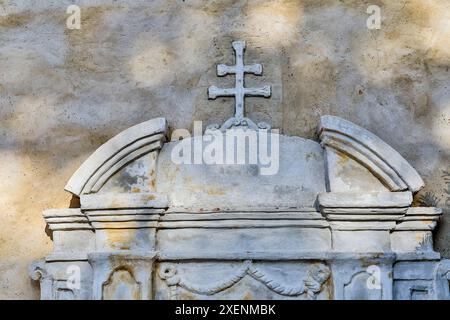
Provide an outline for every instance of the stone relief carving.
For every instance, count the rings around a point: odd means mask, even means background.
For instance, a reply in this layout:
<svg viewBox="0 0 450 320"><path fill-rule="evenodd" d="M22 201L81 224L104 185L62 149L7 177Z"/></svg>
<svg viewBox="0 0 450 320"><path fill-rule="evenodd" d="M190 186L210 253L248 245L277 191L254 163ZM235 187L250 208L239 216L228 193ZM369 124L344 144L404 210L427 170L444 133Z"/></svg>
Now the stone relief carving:
<svg viewBox="0 0 450 320"><path fill-rule="evenodd" d="M382 300L382 289L380 284L380 288L376 288L368 289L367 283L370 279L371 275L365 271L361 271L353 275L348 283L344 284L344 298L347 300Z"/></svg>
<svg viewBox="0 0 450 320"><path fill-rule="evenodd" d="M317 141L279 134L279 171L272 176L262 176L259 165L191 165L175 163L171 159L171 152L180 141L167 141L168 125L164 118L149 120L123 131L98 148L80 167L69 180L65 189L80 200L79 208L46 209L43 216L53 236L54 249L45 259L37 262L30 269L31 278L41 282L41 299L168 299L180 299L182 290L204 296L219 297L226 292L230 298L242 297L248 291L254 292L249 297L328 299L449 299L449 265L433 248L433 231L443 211L437 207L412 207L413 195L423 187L423 181L415 170L398 152L372 133L339 117L325 115L320 120ZM244 73L263 74L261 65L243 65L245 42L233 42L236 58L236 66L218 65L218 75L236 74L235 88L227 89L209 88L209 97L233 96L236 102L235 115L220 128L225 131L236 126L258 131L268 125L256 125L244 115L244 100L246 96L270 96L270 87L245 88ZM79 286L69 288L67 270L75 266L80 270ZM374 289L367 285L369 277L375 277L379 287ZM194 269L189 275L180 271L188 265ZM275 261L281 263L272 269L266 267ZM223 279L214 278L215 274L229 274ZM189 278L199 274L205 279ZM374 275L368 270L378 270Z"/></svg>
<svg viewBox="0 0 450 320"><path fill-rule="evenodd" d="M137 282L132 273L125 268L121 267L114 270L110 275L107 281L103 285L103 299L108 300L141 300L140 291L141 283Z"/></svg>
<svg viewBox="0 0 450 320"><path fill-rule="evenodd" d="M271 96L271 87L267 85L259 88L248 88L244 86L244 78L246 74L262 75L263 69L261 64L244 65L243 57L246 45L245 41L234 41L232 44L235 54L236 64L233 66L229 66L222 64L217 65L217 76L225 76L229 74L235 74L235 88L220 89L215 86L210 86L208 89L208 95L209 99L215 99L218 97L228 97L233 96L235 100L235 115L226 121L222 126L214 125L209 126L208 129L217 129L224 130L232 128L230 127L241 126L248 127L252 129L270 129L270 125L264 122L262 122L257 125L250 119L244 116L245 106L245 96L261 96L267 98Z"/></svg>
<svg viewBox="0 0 450 320"><path fill-rule="evenodd" d="M39 281L41 285L41 299L45 300L49 300L53 299L53 278L51 274L46 270L45 261L46 260L42 259L34 262L29 266L29 274L32 280Z"/></svg>
<svg viewBox="0 0 450 320"><path fill-rule="evenodd" d="M177 267L173 264L167 263L160 266L159 277L166 281L170 289L170 300L178 300L178 286L191 292L203 295L212 295L229 288L233 286L247 275L262 283L268 288L278 294L284 296L293 297L305 294L308 299L315 299L317 295L322 289L323 284L329 279L331 273L329 268L323 264L312 264L309 269L304 279L298 279L300 285L294 286L284 285L275 281L266 273L256 267L250 260L246 260L237 272L227 277L219 283L207 284L206 285L190 283L177 274Z"/></svg>

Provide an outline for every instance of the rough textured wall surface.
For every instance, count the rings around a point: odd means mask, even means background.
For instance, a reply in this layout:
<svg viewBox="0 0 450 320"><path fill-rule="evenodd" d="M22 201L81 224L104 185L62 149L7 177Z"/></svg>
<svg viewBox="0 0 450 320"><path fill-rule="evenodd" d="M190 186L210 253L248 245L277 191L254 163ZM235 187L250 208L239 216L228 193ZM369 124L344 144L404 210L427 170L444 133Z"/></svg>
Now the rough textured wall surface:
<svg viewBox="0 0 450 320"><path fill-rule="evenodd" d="M116 133L147 119L164 115L172 128L191 128L195 119L209 124L224 121L233 113L233 102L229 99L206 100L206 90L209 85L224 86L233 82L233 77L217 78L214 71L216 63L233 63L231 41L237 39L247 40L246 61L263 63L264 77L248 77L247 85L267 83L273 85L272 99L248 99L247 115L256 121L267 121L286 134L314 138L319 116L327 114L343 117L373 132L401 153L419 171L427 186L416 195L415 202L447 208L436 235L436 248L446 257L450 257L450 127L450 4L447 0L371 1L342 0L276 1L203 1L198 0L118 1L97 0L77 2L81 9L81 30L70 30L66 27L67 7L72 1L0 1L0 298L38 298L38 290L26 274L29 262L45 255L53 245L46 234L41 212L44 208L69 207L71 196L63 191L66 181L88 155ZM367 7L373 3L381 8L382 23L379 31L366 28Z"/></svg>

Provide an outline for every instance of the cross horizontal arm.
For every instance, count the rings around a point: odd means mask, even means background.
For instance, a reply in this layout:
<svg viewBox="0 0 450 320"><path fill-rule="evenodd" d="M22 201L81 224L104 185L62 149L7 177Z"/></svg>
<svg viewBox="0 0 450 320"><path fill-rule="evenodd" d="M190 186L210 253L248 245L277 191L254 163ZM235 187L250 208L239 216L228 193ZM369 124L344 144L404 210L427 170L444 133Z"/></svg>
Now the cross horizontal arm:
<svg viewBox="0 0 450 320"><path fill-rule="evenodd" d="M267 98L271 96L271 87L267 85L262 87L256 88L244 88L244 95L249 96L263 96Z"/></svg>
<svg viewBox="0 0 450 320"><path fill-rule="evenodd" d="M209 99L215 99L219 96L235 96L236 92L237 91L233 88L224 88L226 89L219 88L215 86L210 86L208 89L208 95Z"/></svg>
<svg viewBox="0 0 450 320"><path fill-rule="evenodd" d="M229 66L224 64L220 64L218 65L217 66L217 75L220 76L224 76L228 74L235 74L236 72L236 66Z"/></svg>
<svg viewBox="0 0 450 320"><path fill-rule="evenodd" d="M208 89L208 99L215 99L218 97L234 97L235 103L235 112L234 117L229 119L226 123L229 123L228 127L242 124L246 127L245 120L245 97L248 96L266 97L267 98L271 96L271 87L268 85L257 88L246 88L244 82L245 74L262 75L263 69L261 64L244 65L244 53L246 45L244 41L235 41L231 43L235 53L235 65L217 64L217 76L225 76L229 74L235 74L235 88L219 88L215 86L210 86Z"/></svg>
<svg viewBox="0 0 450 320"><path fill-rule="evenodd" d="M245 73L249 73L257 75L262 75L262 73L263 69L261 64L252 64L254 65L250 65L244 66L244 71Z"/></svg>

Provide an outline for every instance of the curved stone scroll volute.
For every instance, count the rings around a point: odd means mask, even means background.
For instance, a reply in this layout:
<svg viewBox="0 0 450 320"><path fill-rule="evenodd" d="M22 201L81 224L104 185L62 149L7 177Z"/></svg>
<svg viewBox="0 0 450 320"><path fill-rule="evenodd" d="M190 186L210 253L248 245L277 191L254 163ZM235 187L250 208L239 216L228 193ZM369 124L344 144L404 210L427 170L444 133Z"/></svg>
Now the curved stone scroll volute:
<svg viewBox="0 0 450 320"><path fill-rule="evenodd" d="M29 275L32 280L40 282L40 300L51 300L53 297L53 279L51 275L47 270L45 264L45 259L35 260L29 267L28 270Z"/></svg>
<svg viewBox="0 0 450 320"><path fill-rule="evenodd" d="M105 184L108 179L127 164L144 155L153 151L161 149L166 139L167 129L167 121L163 118L156 118L131 127L123 131L108 141L97 149L79 168L72 176L66 185L65 190L70 192L75 195L79 196L83 194L95 193Z"/></svg>

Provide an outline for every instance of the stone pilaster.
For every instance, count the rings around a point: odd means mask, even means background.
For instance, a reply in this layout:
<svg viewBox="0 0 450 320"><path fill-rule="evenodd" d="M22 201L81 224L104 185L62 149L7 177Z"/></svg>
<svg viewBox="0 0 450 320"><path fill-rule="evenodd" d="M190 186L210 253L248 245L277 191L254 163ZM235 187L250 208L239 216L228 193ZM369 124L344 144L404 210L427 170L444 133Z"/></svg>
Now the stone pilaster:
<svg viewBox="0 0 450 320"><path fill-rule="evenodd" d="M130 299L145 300L152 299L152 283L153 265L156 254L155 250L156 232L160 216L167 206L167 199L155 193L123 194L107 194L100 194L82 195L81 200L81 207L95 231L95 248L89 256L89 262L93 269L94 279L92 287L92 298L97 300L104 299Z"/></svg>

